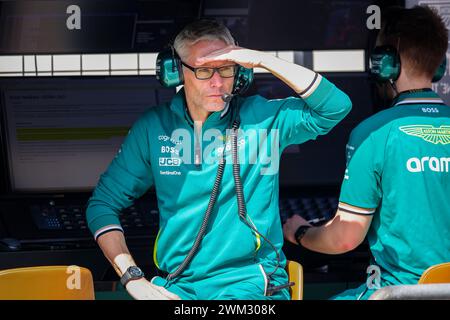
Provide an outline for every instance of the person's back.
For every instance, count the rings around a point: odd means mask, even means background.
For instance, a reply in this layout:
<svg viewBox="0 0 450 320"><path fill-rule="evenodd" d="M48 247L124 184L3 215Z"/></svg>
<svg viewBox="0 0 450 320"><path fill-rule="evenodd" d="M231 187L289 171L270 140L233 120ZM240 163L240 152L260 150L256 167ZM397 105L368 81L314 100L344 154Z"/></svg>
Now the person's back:
<svg viewBox="0 0 450 320"><path fill-rule="evenodd" d="M353 130L346 148L347 164L339 199L339 206L334 218L326 224L317 228L308 226L302 218L294 216L285 223L284 230L285 238L294 243L300 243L308 249L329 254L340 254L355 249L367 236L373 258L367 270L368 276L366 283L355 289L350 289L332 298L337 299L367 299L377 289L386 285L416 284L424 270L435 264L450 261L450 162L450 107L446 106L438 95L431 90L432 82L439 81L445 70L445 57L448 45L448 30L439 15L430 8L417 6L411 9L398 8L384 14L385 19L377 40L377 44L371 53L371 74L381 88L386 98L395 98L390 108L376 114L364 121Z"/></svg>
<svg viewBox="0 0 450 320"><path fill-rule="evenodd" d="M382 198L367 235L374 260L373 264L380 266L382 285L415 284L424 270L431 265L448 261L450 254L450 203L448 199L450 192L450 109L433 91L424 89L401 93L392 107L373 116L362 123L353 131L348 150L354 153L351 158L357 163L372 164L378 180L375 185ZM347 179L354 183L361 179L361 183L366 183L365 177L351 176L350 166Z"/></svg>

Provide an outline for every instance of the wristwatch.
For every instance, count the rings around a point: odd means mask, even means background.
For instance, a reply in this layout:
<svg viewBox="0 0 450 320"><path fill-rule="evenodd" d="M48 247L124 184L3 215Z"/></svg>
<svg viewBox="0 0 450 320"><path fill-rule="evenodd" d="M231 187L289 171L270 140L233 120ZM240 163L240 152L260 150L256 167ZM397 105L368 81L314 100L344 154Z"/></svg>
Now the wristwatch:
<svg viewBox="0 0 450 320"><path fill-rule="evenodd" d="M301 240L305 234L308 229L312 227L308 225L301 225L301 227L300 225L295 233L295 238L298 244L301 245Z"/></svg>
<svg viewBox="0 0 450 320"><path fill-rule="evenodd" d="M133 280L137 280L143 278L144 276L144 274L140 268L136 266L130 266L122 276L120 280L121 284L125 287L127 283Z"/></svg>

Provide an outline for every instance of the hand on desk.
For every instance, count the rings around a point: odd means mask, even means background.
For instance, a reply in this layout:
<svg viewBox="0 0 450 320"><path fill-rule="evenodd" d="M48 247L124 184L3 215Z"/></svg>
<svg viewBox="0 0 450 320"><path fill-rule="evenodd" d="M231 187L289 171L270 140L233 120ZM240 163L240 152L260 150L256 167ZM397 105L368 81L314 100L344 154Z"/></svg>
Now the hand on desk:
<svg viewBox="0 0 450 320"><path fill-rule="evenodd" d="M127 283L126 288L128 292L134 299L139 300L182 300L179 296L170 292L163 287L155 285L150 282L144 278L139 279L131 281Z"/></svg>

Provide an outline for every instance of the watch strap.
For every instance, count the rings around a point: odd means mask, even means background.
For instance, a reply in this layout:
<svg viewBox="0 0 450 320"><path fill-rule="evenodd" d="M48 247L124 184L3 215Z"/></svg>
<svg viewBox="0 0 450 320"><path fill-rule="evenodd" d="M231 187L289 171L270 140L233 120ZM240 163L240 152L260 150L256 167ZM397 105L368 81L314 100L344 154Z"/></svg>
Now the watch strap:
<svg viewBox="0 0 450 320"><path fill-rule="evenodd" d="M121 284L125 287L127 283L133 280L137 280L142 278L144 277L144 273L139 268L135 266L130 266L122 276L120 279ZM132 269L132 268L137 270L140 274L139 276L133 275L130 269Z"/></svg>
<svg viewBox="0 0 450 320"><path fill-rule="evenodd" d="M296 241L300 246L301 244L301 240L305 234L308 229L312 227L308 225L302 225L298 227L295 233L295 237Z"/></svg>

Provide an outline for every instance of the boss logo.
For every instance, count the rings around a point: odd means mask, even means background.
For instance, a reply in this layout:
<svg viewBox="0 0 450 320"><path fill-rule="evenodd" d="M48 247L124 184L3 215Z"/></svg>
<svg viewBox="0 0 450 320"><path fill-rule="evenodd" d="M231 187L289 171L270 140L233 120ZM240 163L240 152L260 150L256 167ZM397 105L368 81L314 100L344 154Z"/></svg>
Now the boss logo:
<svg viewBox="0 0 450 320"><path fill-rule="evenodd" d="M439 113L439 109L437 108L427 107L423 107L422 110L422 112L427 113Z"/></svg>

